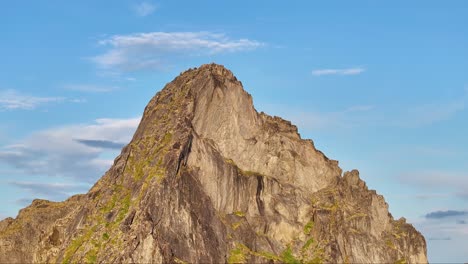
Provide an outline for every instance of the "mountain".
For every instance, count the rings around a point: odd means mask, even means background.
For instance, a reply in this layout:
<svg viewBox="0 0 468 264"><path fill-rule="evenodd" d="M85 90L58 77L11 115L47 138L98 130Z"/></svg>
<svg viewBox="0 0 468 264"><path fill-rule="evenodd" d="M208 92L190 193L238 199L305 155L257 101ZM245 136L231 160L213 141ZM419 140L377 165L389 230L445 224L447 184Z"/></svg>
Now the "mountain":
<svg viewBox="0 0 468 264"><path fill-rule="evenodd" d="M251 97L232 73L220 65L210 64L186 71L169 83L151 99L145 110L140 124L131 141L115 160L113 165L97 183L85 195L76 195L63 202L34 200L30 206L21 210L16 219L9 218L0 222L0 262L17 263L46 262L113 262L238 263L242 262L307 263L335 262L354 263L427 263L425 238L403 219L394 220L383 197L367 187L356 170L342 173L337 161L331 160L315 148L312 141L301 139L296 127L288 121L255 111Z"/></svg>

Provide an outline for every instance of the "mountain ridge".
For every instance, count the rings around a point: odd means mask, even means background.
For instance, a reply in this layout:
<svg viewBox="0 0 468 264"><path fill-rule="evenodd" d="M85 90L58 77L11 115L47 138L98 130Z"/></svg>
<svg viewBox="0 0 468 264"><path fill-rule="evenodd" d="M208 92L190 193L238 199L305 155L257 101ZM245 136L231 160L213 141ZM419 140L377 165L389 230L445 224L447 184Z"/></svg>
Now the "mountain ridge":
<svg viewBox="0 0 468 264"><path fill-rule="evenodd" d="M36 199L29 207L22 209L16 219L9 218L0 222L0 262L213 262L349 262L405 262L416 263L427 262L426 244L423 236L403 219L395 221L388 211L388 206L381 195L367 189L356 170L343 173L337 162L328 158L314 147L312 140L301 139L296 126L281 118L268 116L255 110L251 95L247 93L232 72L220 65L208 64L183 72L153 97L145 108L142 119L130 143L124 147L112 166L87 194L73 196L65 202L57 203ZM39 224L33 219L42 219Z"/></svg>

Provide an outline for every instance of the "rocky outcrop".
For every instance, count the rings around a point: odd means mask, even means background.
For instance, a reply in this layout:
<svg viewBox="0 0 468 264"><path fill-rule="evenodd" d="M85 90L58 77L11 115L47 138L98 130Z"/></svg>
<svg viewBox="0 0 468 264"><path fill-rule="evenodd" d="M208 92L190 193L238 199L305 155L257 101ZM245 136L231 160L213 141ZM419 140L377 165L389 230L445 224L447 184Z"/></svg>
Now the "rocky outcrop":
<svg viewBox="0 0 468 264"><path fill-rule="evenodd" d="M427 263L425 238L403 219L394 221L382 196L367 188L356 170L342 174L337 161L331 160L315 148L311 140L301 139L296 127L286 120L257 112L253 106L252 99L232 73L220 65L210 64L186 71L170 83L153 98L146 107L140 124L132 140L123 150L107 173L84 195L78 195L60 203L37 200L21 211L16 219L6 219L0 223L0 262L18 263L23 262L169 262L184 263L189 262L234 263L249 262L320 263L324 262L363 263Z"/></svg>

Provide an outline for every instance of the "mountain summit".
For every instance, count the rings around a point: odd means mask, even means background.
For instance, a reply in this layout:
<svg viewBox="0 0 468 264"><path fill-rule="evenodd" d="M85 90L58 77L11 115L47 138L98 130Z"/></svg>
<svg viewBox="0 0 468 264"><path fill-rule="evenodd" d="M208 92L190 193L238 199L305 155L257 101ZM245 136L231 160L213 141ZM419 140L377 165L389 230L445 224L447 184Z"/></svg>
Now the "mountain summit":
<svg viewBox="0 0 468 264"><path fill-rule="evenodd" d="M131 141L115 160L113 165L87 194L74 196L63 202L36 200L28 207L21 210L16 219L9 218L0 222L0 263L68 262L197 263L261 263L320 263L324 262L343 263L427 263L425 238L403 219L394 220L383 197L367 187L356 170L342 174L337 161L331 160L315 148L312 141L301 139L296 127L288 121L257 112L250 96L231 72L221 65L209 64L182 73L153 97L145 109L141 122Z"/></svg>

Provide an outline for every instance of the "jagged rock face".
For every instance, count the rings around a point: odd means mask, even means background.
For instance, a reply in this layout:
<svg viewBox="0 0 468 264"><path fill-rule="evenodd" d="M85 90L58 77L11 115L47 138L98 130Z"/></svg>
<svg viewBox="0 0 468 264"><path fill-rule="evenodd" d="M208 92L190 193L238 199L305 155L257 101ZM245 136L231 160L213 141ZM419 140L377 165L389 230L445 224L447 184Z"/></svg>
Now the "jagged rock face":
<svg viewBox="0 0 468 264"><path fill-rule="evenodd" d="M60 203L37 200L29 207L22 210L16 219L10 218L0 222L0 262L157 262L209 262L213 263L266 262L298 263L303 262L387 263L393 262L427 263L425 238L403 219L395 221L390 214L383 197L368 189L356 171L342 173L337 161L330 160L314 147L312 141L301 139L295 126L281 118L269 116L254 109L251 96L243 90L241 83L224 67L212 64L186 71L170 83L151 100L145 110L141 123L129 145L124 148L108 172L84 195L78 195Z"/></svg>

